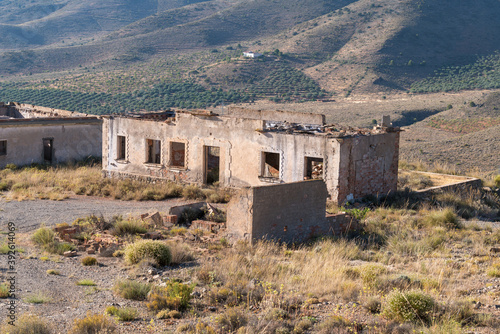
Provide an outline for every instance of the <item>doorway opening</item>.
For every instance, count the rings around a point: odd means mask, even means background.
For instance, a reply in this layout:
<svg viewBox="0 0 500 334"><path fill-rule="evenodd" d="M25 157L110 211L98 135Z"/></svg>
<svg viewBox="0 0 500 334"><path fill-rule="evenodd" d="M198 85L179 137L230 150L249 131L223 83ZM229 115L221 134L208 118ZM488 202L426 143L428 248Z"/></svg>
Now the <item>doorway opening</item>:
<svg viewBox="0 0 500 334"><path fill-rule="evenodd" d="M44 138L43 141L43 153L44 161L48 163L52 163L53 159L53 139L51 138Z"/></svg>
<svg viewBox="0 0 500 334"><path fill-rule="evenodd" d="M220 147L210 146L204 146L205 166L205 183L209 185L219 182L220 178Z"/></svg>

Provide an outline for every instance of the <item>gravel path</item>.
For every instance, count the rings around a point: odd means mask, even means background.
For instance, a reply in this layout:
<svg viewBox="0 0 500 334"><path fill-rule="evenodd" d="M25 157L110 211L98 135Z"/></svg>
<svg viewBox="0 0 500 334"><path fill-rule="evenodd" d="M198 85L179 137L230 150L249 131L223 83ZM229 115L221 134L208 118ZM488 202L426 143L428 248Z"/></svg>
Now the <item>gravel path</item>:
<svg viewBox="0 0 500 334"><path fill-rule="evenodd" d="M62 201L41 200L27 201L7 201L4 199L0 199L0 222L2 225L8 222L14 222L19 232L27 232L37 229L42 222L48 226L64 222L70 223L78 218L85 217L90 215L103 216L108 219L115 215L119 215L126 216L130 214L136 216L140 214L152 211L157 211L166 213L170 207L187 203L182 199L173 199L162 201L120 201L96 197L74 196Z"/></svg>

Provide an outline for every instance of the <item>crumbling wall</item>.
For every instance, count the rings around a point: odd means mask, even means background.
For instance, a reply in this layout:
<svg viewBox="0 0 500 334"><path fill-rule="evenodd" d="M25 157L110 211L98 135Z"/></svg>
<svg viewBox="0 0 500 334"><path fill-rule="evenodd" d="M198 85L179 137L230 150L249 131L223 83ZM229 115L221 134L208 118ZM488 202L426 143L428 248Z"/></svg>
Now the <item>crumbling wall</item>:
<svg viewBox="0 0 500 334"><path fill-rule="evenodd" d="M392 191L397 191L398 166L399 152L399 132L388 132L373 136L361 136L337 140L340 142L338 184L338 192L334 199L339 203L354 199L358 199L368 195L385 195Z"/></svg>
<svg viewBox="0 0 500 334"><path fill-rule="evenodd" d="M321 180L311 180L284 184L254 187L243 189L230 201L227 211L227 224L228 234L234 239L244 239L250 241L266 238L286 242L301 242L317 236L341 234L346 232L351 226L351 218L344 213L326 216L326 203L327 191L325 183Z"/></svg>
<svg viewBox="0 0 500 334"><path fill-rule="evenodd" d="M205 111L183 112L164 120L143 119L139 117L119 117L107 116L104 121L105 141L103 165L107 175L154 178L193 183L206 183L206 147L219 147L219 183L224 186L235 187L246 187L302 181L307 177L307 161L322 161L322 178L333 201L341 203L349 199L359 198L369 195L381 195L397 189L399 131L389 132L384 129L363 131L350 128L330 131L300 129L295 132L291 127L270 131L264 129L265 120L260 119L267 116L253 114L255 119L212 114ZM147 140L161 141L160 163L147 163ZM172 163L172 156L178 148L171 143L181 143L185 163L182 167ZM119 158L117 153L122 141L127 148L125 157Z"/></svg>
<svg viewBox="0 0 500 334"><path fill-rule="evenodd" d="M325 116L322 114L306 113L266 110L255 110L243 108L235 107L230 107L228 110L228 115L232 117L239 118L243 118L259 120L282 122L305 124L317 125L321 125L325 124Z"/></svg>

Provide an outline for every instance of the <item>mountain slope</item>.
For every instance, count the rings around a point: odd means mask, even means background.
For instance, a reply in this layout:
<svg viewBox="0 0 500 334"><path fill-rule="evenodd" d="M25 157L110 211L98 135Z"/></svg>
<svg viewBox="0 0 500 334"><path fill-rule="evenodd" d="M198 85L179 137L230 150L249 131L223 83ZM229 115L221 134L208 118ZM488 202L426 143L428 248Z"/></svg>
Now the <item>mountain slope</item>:
<svg viewBox="0 0 500 334"><path fill-rule="evenodd" d="M30 6L27 1L20 0L24 7L18 12L14 11L13 1L0 4L6 11L2 15L12 21L4 20L0 28L0 75L6 76L67 70L78 71L89 66L99 71L126 68L130 71L146 67L153 68L157 62L167 58L177 66L177 79L189 78L201 83L210 83L224 86L224 82L243 86L248 83L264 80L268 65L252 70L241 82L241 71L247 71L241 62L207 64L213 69L195 75L189 74L206 59L203 52L231 49L240 44L245 48L261 52L279 50L286 56L277 60L302 71L328 91L345 95L358 92L385 92L393 90L407 90L412 83L433 74L435 70L448 65L461 65L476 61L476 56L488 56L500 48L500 0L480 0L472 2L407 0L334 0L213 0L209 1L189 0L109 0L84 2L73 0L33 0ZM44 5L49 14L22 22L21 14ZM160 71L154 74L169 80L170 73ZM223 73L225 80L218 78Z"/></svg>

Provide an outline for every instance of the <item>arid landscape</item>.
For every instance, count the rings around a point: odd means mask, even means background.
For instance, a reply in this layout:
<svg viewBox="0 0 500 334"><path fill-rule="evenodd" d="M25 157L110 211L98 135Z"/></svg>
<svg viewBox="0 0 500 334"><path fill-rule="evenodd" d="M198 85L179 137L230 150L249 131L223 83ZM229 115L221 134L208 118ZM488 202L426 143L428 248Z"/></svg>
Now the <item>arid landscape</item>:
<svg viewBox="0 0 500 334"><path fill-rule="evenodd" d="M459 1L400 0L142 0L4 0L0 2L0 108L16 107L21 114L36 104L54 119L51 125L0 112L0 174L0 332L13 334L182 333L204 334L409 333L500 333L500 2L496 0ZM236 240L226 222L231 199L241 198L238 186L225 187L223 178L209 185L207 172L190 184L152 176L172 167L173 155L172 137L180 147L182 164L173 166L176 181L187 171L187 154L199 154L186 137L193 136L203 144L203 159L208 159L207 147L219 147L221 139L190 128L182 140L171 134L159 137L145 131L146 144L126 141L137 129L131 125L128 133L103 131L103 156L82 155L91 141L79 140L86 134L99 142L101 120L116 118L116 128L124 118L157 117L158 133L166 133L175 126L172 114L192 115L192 119L220 120L239 107L249 110L298 112L314 120L308 113L325 115L326 124L316 129L283 123L282 133L268 133L259 125L251 129L252 135L269 138L295 132L294 144L304 135L336 136L341 144L346 133L375 135L382 132L399 134L399 174L390 193L375 193L337 203L327 200L327 216L345 213L351 222L341 233L315 234L305 242L282 242L275 239ZM299 175L301 181L326 172L328 151L322 154L308 153L293 163L280 161L269 168L272 180L282 182L279 168L311 164L311 171ZM110 168L122 173L134 163L126 151L134 145L142 153L136 160L151 173L124 178L106 174ZM13 129L38 122L41 135L31 147L21 142L30 136L11 137ZM236 151L226 162L222 150L214 157L234 169L234 159L248 158L248 171L255 158ZM19 144L16 158L33 149L44 149L25 164L8 161ZM260 181L267 167L266 153L283 160L275 146L262 147ZM70 150L57 145L62 142L46 129L60 129ZM76 152L79 158L60 163L52 158ZM81 123L93 119L94 133ZM233 122L235 134L246 115ZM390 124L385 124L382 116L390 116ZM355 173L344 177L351 183ZM271 198L277 208L281 199Z"/></svg>
<svg viewBox="0 0 500 334"><path fill-rule="evenodd" d="M140 220L144 212L167 213L170 207L202 200L226 202L230 193L221 194L223 190L167 185L152 194L146 184L100 179L98 167L70 166L54 168L7 169L2 171L2 193L0 218L16 225L18 313L35 314L38 318L20 318L17 324L44 328L38 333L90 333L87 328L97 328L124 333L361 333L438 333L463 332L496 333L499 327L500 290L498 254L500 201L497 188L489 181L494 191L477 190L446 192L421 196L404 191L376 202L356 202L351 206L340 208L332 204L327 208L331 213L344 209L362 222L360 228L338 238L319 238L306 244L289 245L261 240L252 246L239 242L230 245L223 231L216 233L167 223L155 228L151 220ZM143 238L160 239L144 241L168 246L169 250L165 262L158 251L143 258L132 254ZM438 180L402 173L406 185L416 189L440 184ZM8 225L3 223L2 253L8 253ZM213 204L204 210L217 210L223 216L226 204ZM184 197L150 202L147 196L166 197ZM408 170L423 166L405 163L401 166ZM67 239L65 232L76 228L78 232ZM75 257L62 256L73 249L78 250ZM97 244L101 245L94 255L90 250Z"/></svg>

